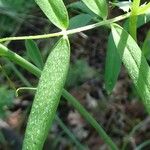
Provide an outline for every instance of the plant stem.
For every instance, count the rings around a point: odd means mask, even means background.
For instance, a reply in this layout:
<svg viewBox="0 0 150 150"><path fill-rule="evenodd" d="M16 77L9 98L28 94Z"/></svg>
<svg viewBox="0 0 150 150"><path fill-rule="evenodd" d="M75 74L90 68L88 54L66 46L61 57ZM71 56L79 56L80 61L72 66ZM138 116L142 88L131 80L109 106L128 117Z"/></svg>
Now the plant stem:
<svg viewBox="0 0 150 150"><path fill-rule="evenodd" d="M105 131L98 123L88 111L87 113L87 111L78 101L75 97L74 97L68 92L64 89L63 90L62 94L65 99L75 107L86 120L87 121L93 126L101 137L109 146L111 150L118 150L117 146L114 143L111 139L106 133Z"/></svg>
<svg viewBox="0 0 150 150"><path fill-rule="evenodd" d="M80 150L85 150L86 149L78 140L73 134L69 129L68 131L68 129L59 117L56 115L55 119L59 125L65 132L66 134L67 132L67 134L70 138L77 146L79 149Z"/></svg>
<svg viewBox="0 0 150 150"><path fill-rule="evenodd" d="M89 123L90 124L94 127L101 137L109 146L111 150L118 150L117 146L115 144L107 134L101 126L84 107L80 104L76 98L75 98L69 93L64 89L63 88L62 96L78 110L81 114ZM17 54L11 51L7 48L1 44L0 45L0 56L3 56L8 58L19 65L23 68L27 70L36 76L39 77L41 76L41 73L42 71L32 64Z"/></svg>
<svg viewBox="0 0 150 150"><path fill-rule="evenodd" d="M150 140L148 140L146 141L141 144L137 146L135 150L143 150L144 148L145 147L149 145L150 145Z"/></svg>
<svg viewBox="0 0 150 150"><path fill-rule="evenodd" d="M12 41L21 40L36 39L44 39L54 37L62 36L63 34L63 32L58 32L56 33L47 34L39 35L27 36L13 37L8 37L0 39L0 44L1 42Z"/></svg>
<svg viewBox="0 0 150 150"><path fill-rule="evenodd" d="M43 39L55 37L61 36L65 34L69 35L85 31L99 27L104 25L108 25L115 22L123 20L129 17L130 15L130 13L125 13L127 14L124 14L114 18L106 20L93 24L82 27L80 27L78 28L65 31L61 31L56 33L46 34L41 35L29 36L14 37L10 37L2 38L0 40L0 44L1 42L10 41L22 40L33 39Z"/></svg>
<svg viewBox="0 0 150 150"><path fill-rule="evenodd" d="M138 9L140 4L140 0L133 0L132 6L131 9L131 15L129 19L129 32L136 42L137 40L137 17Z"/></svg>
<svg viewBox="0 0 150 150"><path fill-rule="evenodd" d="M66 31L67 35L69 35L81 32L89 30L102 26L112 24L112 23L120 21L125 19L129 17L130 15L130 13L125 13L127 14L121 15L120 16L110 19L106 20L93 24L82 27L76 28L77 29L68 30Z"/></svg>
<svg viewBox="0 0 150 150"><path fill-rule="evenodd" d="M125 136L125 140L121 149L122 150L126 150L127 146L130 141L131 137L133 137L136 131L139 131L140 129L141 128L150 122L150 118L149 117L147 118L133 127L131 131L127 136L126 138Z"/></svg>
<svg viewBox="0 0 150 150"><path fill-rule="evenodd" d="M14 72L19 78L23 83L25 85L29 87L32 86L30 83L21 73L12 62L8 61L9 68L10 66Z"/></svg>
<svg viewBox="0 0 150 150"><path fill-rule="evenodd" d="M41 71L35 66L20 56L15 53L11 51L6 47L1 44L0 45L0 56L3 56L9 58L9 60L10 60L16 63L22 67L23 68L24 68L36 76L40 77Z"/></svg>

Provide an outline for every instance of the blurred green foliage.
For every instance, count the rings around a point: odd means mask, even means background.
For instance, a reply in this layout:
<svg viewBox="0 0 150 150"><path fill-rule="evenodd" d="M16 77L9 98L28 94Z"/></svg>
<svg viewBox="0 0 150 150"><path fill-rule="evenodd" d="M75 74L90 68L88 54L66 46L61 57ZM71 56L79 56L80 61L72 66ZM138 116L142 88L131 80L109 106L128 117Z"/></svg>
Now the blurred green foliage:
<svg viewBox="0 0 150 150"><path fill-rule="evenodd" d="M2 118L6 117L7 113L6 112L7 108L11 106L14 98L15 96L15 94L13 90L6 89L8 88L4 86L2 87L0 87L0 118Z"/></svg>
<svg viewBox="0 0 150 150"><path fill-rule="evenodd" d="M75 63L70 65L70 67L67 79L66 86L69 87L74 87L79 85L85 81L86 81L95 77L98 76L98 72L96 71L97 70L89 66L86 60L82 59L78 60L77 59Z"/></svg>
<svg viewBox="0 0 150 150"><path fill-rule="evenodd" d="M34 1L32 0L0 0L0 21L1 19L0 24L0 36L2 37L6 35L10 35L8 34L13 33L19 24L23 23L24 20L28 11L33 7L34 3Z"/></svg>

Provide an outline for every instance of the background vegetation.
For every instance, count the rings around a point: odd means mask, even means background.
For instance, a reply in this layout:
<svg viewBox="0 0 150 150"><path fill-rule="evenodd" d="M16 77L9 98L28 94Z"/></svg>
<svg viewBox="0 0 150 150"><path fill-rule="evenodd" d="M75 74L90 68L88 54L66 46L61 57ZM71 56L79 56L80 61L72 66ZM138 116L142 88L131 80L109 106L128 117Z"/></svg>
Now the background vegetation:
<svg viewBox="0 0 150 150"><path fill-rule="evenodd" d="M85 32L81 32L70 37L71 43L71 63L65 87L71 94L75 96L103 127L117 145L123 150L149 150L150 138L150 119L132 82L123 66L122 65L118 80L111 94L107 90L104 81L107 44L108 42L109 30L105 27L100 28ZM34 90L18 90L18 97L16 97L16 90L21 87L36 87L38 83L38 79L18 66L14 64L7 59L1 57L0 60L0 129L0 149L5 150L13 149L14 150L19 150L21 149L28 115L30 110L35 92ZM59 118L56 118L51 131L46 141L44 148L45 150L50 149L54 150L59 149L67 150L68 149L79 149L107 150L107 147L103 140L99 137L97 132L87 123L75 109L62 98L57 113L65 123L60 126ZM0 37L31 35L43 34L51 32L57 32L57 28L49 22L38 7L33 0L0 0ZM65 1L71 19L69 28L71 29L97 22L97 16L84 5L84 4L74 0L67 0ZM146 24L141 26L142 16L139 20L138 36L137 43L144 49L144 53L149 64L150 60L150 55L149 51L150 43L150 33L149 28L150 12L146 17ZM4 43L4 45L13 50L31 62L42 68L33 58L25 41L9 41ZM58 38L52 39L45 39L35 40L42 55L43 64L45 62L50 49ZM109 19L124 13L122 10L110 4L109 13ZM73 138L68 137L71 133L67 134L69 128L73 134ZM64 124L68 127L65 131ZM114 72L110 69L110 73ZM123 24L124 22L119 23Z"/></svg>

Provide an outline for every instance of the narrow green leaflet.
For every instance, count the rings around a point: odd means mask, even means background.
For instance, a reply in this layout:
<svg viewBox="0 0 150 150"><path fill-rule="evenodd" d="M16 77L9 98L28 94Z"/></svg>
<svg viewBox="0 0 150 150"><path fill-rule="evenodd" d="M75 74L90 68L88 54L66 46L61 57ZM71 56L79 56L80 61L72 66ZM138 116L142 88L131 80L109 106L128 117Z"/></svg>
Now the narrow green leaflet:
<svg viewBox="0 0 150 150"><path fill-rule="evenodd" d="M108 15L108 8L106 0L82 0L87 6L87 7L93 11L94 13L98 15L104 19L106 19Z"/></svg>
<svg viewBox="0 0 150 150"><path fill-rule="evenodd" d="M39 6L41 9L45 14L51 22L59 28L63 30L68 28L69 22L68 15L65 5L64 6L63 0L35 0L35 1Z"/></svg>
<svg viewBox="0 0 150 150"><path fill-rule="evenodd" d="M148 3L146 5L146 3L141 6L138 11L138 15L141 14L148 12L150 12L150 2Z"/></svg>
<svg viewBox="0 0 150 150"><path fill-rule="evenodd" d="M150 113L150 69L148 64L141 50L134 40L123 28L118 25L114 24L112 27L112 32L113 38L119 54L128 72L128 73L132 80L139 94L142 99L145 106L148 112Z"/></svg>
<svg viewBox="0 0 150 150"><path fill-rule="evenodd" d="M26 48L27 52L27 54L35 65L40 69L42 70L44 66L43 59L41 55L40 51L36 43L32 40L26 40L25 43Z"/></svg>
<svg viewBox="0 0 150 150"><path fill-rule="evenodd" d="M130 1L120 1L118 2L114 2L116 3L112 2L109 3L113 5L111 6L117 6L117 7L125 12L129 12L129 11L131 8L132 2Z"/></svg>
<svg viewBox="0 0 150 150"><path fill-rule="evenodd" d="M67 6L68 9L72 10L76 10L80 12L81 13L85 13L91 15L93 18L96 17L98 16L94 13L93 14L93 10L92 12L83 2L79 1L75 2L74 2L68 5Z"/></svg>
<svg viewBox="0 0 150 150"><path fill-rule="evenodd" d="M52 124L53 119L54 119L59 102L60 97L62 93L63 88L66 78L69 66L70 56L70 46L67 37L64 37L60 39L51 52L47 60L43 70L42 73L37 90L30 114L28 123L25 136L23 147L23 150L41 150L43 146L45 140L47 136L49 130Z"/></svg>
<svg viewBox="0 0 150 150"><path fill-rule="evenodd" d="M112 35L110 33L108 40L108 44L106 60L105 69L105 86L108 93L111 93L115 85L116 80L117 82L118 77L121 67L121 60L117 52L116 52L117 50L115 45L114 42ZM149 23L150 18L150 14L143 14L145 15L138 16L138 21L137 26L138 28L147 23L148 21ZM127 30L128 30L129 18L124 24L124 28ZM149 43L146 42L147 47ZM150 57L150 52L148 57L149 59ZM114 70L111 72L109 72L109 70Z"/></svg>
<svg viewBox="0 0 150 150"><path fill-rule="evenodd" d="M80 14L70 19L69 29L73 29L87 25L93 18L91 15L87 14Z"/></svg>
<svg viewBox="0 0 150 150"><path fill-rule="evenodd" d="M137 25L138 28L145 24L150 22L150 13L149 13L142 15L138 16L138 20Z"/></svg>
<svg viewBox="0 0 150 150"><path fill-rule="evenodd" d="M105 71L105 87L108 93L111 93L117 81L119 73L121 68L121 64L122 62L119 55L115 44L113 39L112 34L110 34L108 40L107 54L106 56Z"/></svg>

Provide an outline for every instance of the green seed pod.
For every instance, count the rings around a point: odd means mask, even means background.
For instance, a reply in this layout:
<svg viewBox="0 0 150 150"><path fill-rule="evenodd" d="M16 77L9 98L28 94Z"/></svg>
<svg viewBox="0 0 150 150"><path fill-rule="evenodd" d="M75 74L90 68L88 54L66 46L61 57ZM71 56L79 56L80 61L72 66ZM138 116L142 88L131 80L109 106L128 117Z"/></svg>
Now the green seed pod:
<svg viewBox="0 0 150 150"><path fill-rule="evenodd" d="M23 150L41 150L43 146L45 140L48 134L48 132L52 124L59 102L60 97L62 93L63 86L64 86L69 66L70 56L70 47L68 39L65 35L64 37L60 39L51 52L46 62L44 69L42 73L34 100L28 122L23 146Z"/></svg>

